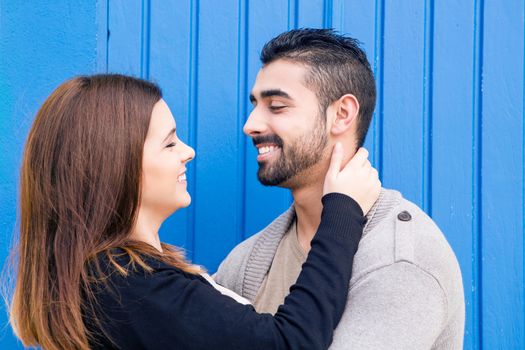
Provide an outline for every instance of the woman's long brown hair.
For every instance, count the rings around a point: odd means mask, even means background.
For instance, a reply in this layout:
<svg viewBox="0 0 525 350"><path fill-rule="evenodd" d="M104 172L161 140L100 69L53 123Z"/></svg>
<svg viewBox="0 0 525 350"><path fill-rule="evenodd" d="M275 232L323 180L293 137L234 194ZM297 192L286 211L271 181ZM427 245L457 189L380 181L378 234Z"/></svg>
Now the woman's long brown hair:
<svg viewBox="0 0 525 350"><path fill-rule="evenodd" d="M15 248L17 277L12 300L10 320L14 330L25 346L40 346L46 349L88 349L92 337L85 325L86 312L93 309L89 303L94 297L91 287L93 283L92 264L100 254L105 254L121 274L127 274L127 269L117 264L112 256L117 248L128 253L132 262L149 268L140 255L149 255L192 273L198 272L197 268L185 262L183 255L174 247L164 245L162 253L148 245L130 241L129 237L136 218L140 199L140 188L143 148L154 106L162 97L160 89L152 83L135 78L118 75L94 75L74 78L60 85L48 98L38 112L25 146L20 183L20 235L18 244Z"/></svg>

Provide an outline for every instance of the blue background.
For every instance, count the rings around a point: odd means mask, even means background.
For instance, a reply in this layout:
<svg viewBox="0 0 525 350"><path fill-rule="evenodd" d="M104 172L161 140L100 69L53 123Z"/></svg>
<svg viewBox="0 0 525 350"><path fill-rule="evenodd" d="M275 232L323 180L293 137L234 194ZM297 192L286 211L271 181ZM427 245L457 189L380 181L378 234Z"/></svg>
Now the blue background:
<svg viewBox="0 0 525 350"><path fill-rule="evenodd" d="M184 0L14 1L0 0L0 259L6 258L16 226L18 173L24 141L38 107L58 84L73 75L98 72L123 72L158 81L177 120L180 136L196 149L197 156L188 173L193 205L170 218L162 228L162 239L186 248L191 259L213 271L232 247L267 224L290 204L291 196L287 191L262 187L256 180L255 150L241 130L251 107L247 97L259 66L258 53L264 43L278 33L296 27L333 27L362 41L379 85L376 111L366 145L386 187L397 189L428 212L443 230L456 253L462 269L466 302L465 349L525 349L524 257L525 135L524 121L524 3L518 0L397 0L292 0L240 1ZM0 316L0 349L22 348L12 335L3 307Z"/></svg>

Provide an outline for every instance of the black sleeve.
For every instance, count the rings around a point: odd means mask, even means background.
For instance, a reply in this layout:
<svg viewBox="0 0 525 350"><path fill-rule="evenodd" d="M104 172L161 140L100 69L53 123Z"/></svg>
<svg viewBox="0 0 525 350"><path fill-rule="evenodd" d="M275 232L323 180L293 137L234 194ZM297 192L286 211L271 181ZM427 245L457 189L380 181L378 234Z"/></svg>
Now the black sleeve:
<svg viewBox="0 0 525 350"><path fill-rule="evenodd" d="M342 316L346 302L353 259L357 249L365 219L359 205L348 196L334 193L323 197L324 207L320 226L311 244L311 249L296 283L275 315L257 313L251 305L243 305L221 294L208 284L197 278L190 278L177 269L161 269L150 275L133 275L113 281L118 290L118 301L101 300L105 313L106 328L116 344L123 349L278 349L326 349L331 344L334 329Z"/></svg>

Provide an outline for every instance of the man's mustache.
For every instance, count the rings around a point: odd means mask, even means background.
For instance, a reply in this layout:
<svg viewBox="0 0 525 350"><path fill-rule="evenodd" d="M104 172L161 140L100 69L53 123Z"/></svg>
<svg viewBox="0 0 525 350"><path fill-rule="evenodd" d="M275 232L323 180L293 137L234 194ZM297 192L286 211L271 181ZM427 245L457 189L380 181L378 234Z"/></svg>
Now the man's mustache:
<svg viewBox="0 0 525 350"><path fill-rule="evenodd" d="M283 149L283 142L281 138L276 135L265 135L263 136L255 136L251 139L255 147L256 146L260 144L269 143L274 144L279 147Z"/></svg>

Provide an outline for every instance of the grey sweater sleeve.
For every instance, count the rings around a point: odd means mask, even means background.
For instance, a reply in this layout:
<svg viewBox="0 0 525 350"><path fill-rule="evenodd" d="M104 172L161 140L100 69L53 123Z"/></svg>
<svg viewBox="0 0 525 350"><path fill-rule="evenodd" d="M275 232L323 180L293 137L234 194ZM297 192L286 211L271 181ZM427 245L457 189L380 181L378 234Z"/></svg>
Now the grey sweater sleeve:
<svg viewBox="0 0 525 350"><path fill-rule="evenodd" d="M351 287L346 309L339 325L334 335L334 341L330 349L357 349L392 350L399 349L406 350L415 349L419 350L430 349L439 335L447 313L447 306L444 292L439 284L431 275L412 263L401 261L381 268L364 276Z"/></svg>

